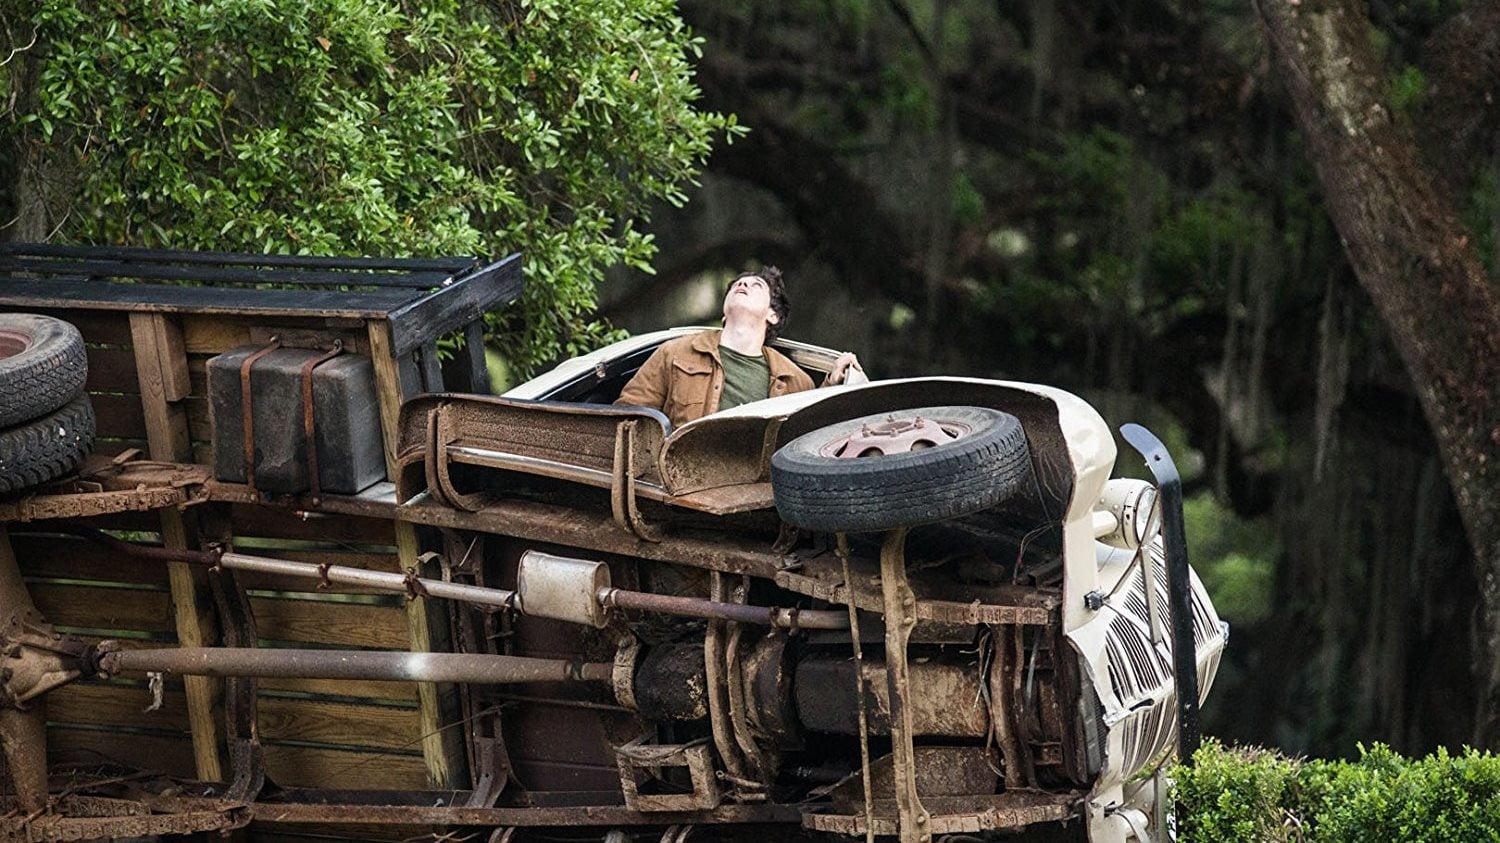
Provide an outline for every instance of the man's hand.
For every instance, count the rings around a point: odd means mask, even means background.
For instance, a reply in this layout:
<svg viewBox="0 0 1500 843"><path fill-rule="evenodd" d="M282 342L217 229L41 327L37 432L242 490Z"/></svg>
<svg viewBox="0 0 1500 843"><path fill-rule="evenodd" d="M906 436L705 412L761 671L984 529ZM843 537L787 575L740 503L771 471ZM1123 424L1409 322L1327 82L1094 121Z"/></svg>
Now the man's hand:
<svg viewBox="0 0 1500 843"><path fill-rule="evenodd" d="M863 375L863 370L855 354L851 352L845 352L837 358L832 369L829 373L826 380L827 384L832 385L845 384L848 380L849 371L853 370Z"/></svg>

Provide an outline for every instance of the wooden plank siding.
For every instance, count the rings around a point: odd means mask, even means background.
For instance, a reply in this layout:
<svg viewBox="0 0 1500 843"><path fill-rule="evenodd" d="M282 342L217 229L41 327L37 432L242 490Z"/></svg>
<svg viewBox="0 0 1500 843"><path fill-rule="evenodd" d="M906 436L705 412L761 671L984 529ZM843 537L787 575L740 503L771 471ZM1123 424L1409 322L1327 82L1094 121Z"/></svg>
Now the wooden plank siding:
<svg viewBox="0 0 1500 843"><path fill-rule="evenodd" d="M375 341L389 346L388 332L376 339L367 323L353 319L261 317L52 309L49 313L77 325L84 336L90 369L87 384L98 420L96 454L113 455L135 447L152 458L213 464L206 368L208 358L239 346L264 344L273 333L292 346L324 345L335 335L351 350L367 354ZM257 682L257 724L269 779L283 786L353 789L417 789L454 784L462 777L461 728L438 733L436 689L416 683L264 678ZM125 649L221 644L218 630L197 620L213 604L207 597L208 572L183 565L131 560L80 538L36 530L12 535L19 564L38 609L49 621L89 642L113 638ZM150 696L143 676L74 683L49 694L49 751L54 762L115 762L183 777L222 779L223 724L217 688L198 677L166 677L162 708L146 713ZM394 650L428 649L429 638L426 603L353 585L320 589L309 579L242 573L261 647L304 646ZM225 505L235 550L250 554L392 572L417 563L415 533L390 521L346 515L304 514L268 506ZM200 507L178 512L125 513L88 520L93 527L139 532L130 539L190 547L201 545L193 524ZM387 417L400 402L393 365L378 366ZM190 641L189 627L199 627L200 638Z"/></svg>

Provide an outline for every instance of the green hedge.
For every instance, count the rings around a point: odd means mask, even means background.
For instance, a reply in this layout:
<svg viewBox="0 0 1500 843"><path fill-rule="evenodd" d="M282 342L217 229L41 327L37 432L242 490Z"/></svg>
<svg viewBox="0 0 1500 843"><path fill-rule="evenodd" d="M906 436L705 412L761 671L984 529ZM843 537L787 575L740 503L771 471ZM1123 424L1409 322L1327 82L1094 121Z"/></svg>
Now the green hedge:
<svg viewBox="0 0 1500 843"><path fill-rule="evenodd" d="M1194 767L1174 770L1181 829L1180 841L1320 841L1344 843L1355 841L1430 841L1434 843L1465 843L1500 840L1500 757L1470 749L1455 757L1442 750L1419 760L1407 759L1384 746L1362 747L1359 761L1293 760L1266 750L1225 747L1210 740L1194 755Z"/></svg>

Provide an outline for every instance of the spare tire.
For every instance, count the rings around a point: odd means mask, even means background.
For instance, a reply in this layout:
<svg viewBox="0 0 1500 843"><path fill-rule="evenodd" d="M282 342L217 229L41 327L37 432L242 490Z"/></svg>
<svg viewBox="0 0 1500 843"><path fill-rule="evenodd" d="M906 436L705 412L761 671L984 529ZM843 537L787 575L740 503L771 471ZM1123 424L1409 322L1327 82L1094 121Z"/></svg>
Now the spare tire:
<svg viewBox="0 0 1500 843"><path fill-rule="evenodd" d="M92 449L95 432L95 418L87 394L80 393L71 401L47 416L8 430L0 431L0 493L26 488L66 475L77 467Z"/></svg>
<svg viewBox="0 0 1500 843"><path fill-rule="evenodd" d="M31 314L0 314L0 428L6 428L51 414L83 391L87 373L87 360L82 336L73 325L55 318Z"/></svg>
<svg viewBox="0 0 1500 843"><path fill-rule="evenodd" d="M776 506L784 521L796 526L821 531L873 531L936 522L983 510L1013 496L1030 473L1029 451L1022 426L1015 416L985 407L933 407L863 417L825 427L792 440L773 455L771 475Z"/></svg>

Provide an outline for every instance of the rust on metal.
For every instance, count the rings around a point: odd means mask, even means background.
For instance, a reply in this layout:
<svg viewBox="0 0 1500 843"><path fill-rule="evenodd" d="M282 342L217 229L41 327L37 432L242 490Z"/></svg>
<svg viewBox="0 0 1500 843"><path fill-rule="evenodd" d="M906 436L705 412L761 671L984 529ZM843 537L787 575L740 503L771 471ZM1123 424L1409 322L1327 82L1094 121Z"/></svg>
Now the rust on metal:
<svg viewBox="0 0 1500 843"><path fill-rule="evenodd" d="M292 802L257 802L243 806L255 823L271 825L289 824L354 823L365 825L420 825L542 828L572 826L661 826L667 824L715 825L748 823L765 824L798 823L802 817L801 809L793 805L724 803L710 809L681 811L643 812L621 805L599 805L556 807L543 806L478 808L417 805ZM179 797L175 801L178 810L190 810L193 805L217 805L217 800ZM170 803L160 802L157 808L166 809Z"/></svg>
<svg viewBox="0 0 1500 843"><path fill-rule="evenodd" d="M726 676L727 666L726 646L727 622L722 620L709 620L704 637L704 660L709 699L709 713L711 733L715 747L728 775L742 781L748 778L745 763L734 737L730 721L728 692ZM713 571L710 575L710 599L722 603L727 592L721 572Z"/></svg>
<svg viewBox="0 0 1500 843"><path fill-rule="evenodd" d="M813 610L779 607L772 607L714 601L686 596L657 594L606 587L599 595L599 602L608 607L655 612L682 617L692 617L790 629L848 629L849 621L844 612L832 610Z"/></svg>
<svg viewBox="0 0 1500 843"><path fill-rule="evenodd" d="M1012 629L1001 627L994 630L988 643L992 650L992 659L987 679L994 737L1004 760L1005 785L1008 790L1022 789L1033 776L1033 772L1025 768L1020 746L1018 704L1014 694L1014 677L1020 673L1021 665L1013 656Z"/></svg>
<svg viewBox="0 0 1500 843"><path fill-rule="evenodd" d="M797 747L800 736L792 698L794 667L790 646L791 636L780 630L757 636L745 649L741 664L744 676L746 707L752 733L773 747L790 749Z"/></svg>
<svg viewBox="0 0 1500 843"><path fill-rule="evenodd" d="M21 614L13 614L0 636L0 699L6 707L24 710L30 701L53 689L69 683L78 678L87 670L88 646L74 638L56 633L51 625L44 622L33 608Z"/></svg>
<svg viewBox="0 0 1500 843"><path fill-rule="evenodd" d="M323 354L305 361L300 370L300 381L303 404L303 428L306 441L306 455L309 478L309 495L315 503L321 496L321 483L316 435L316 425L314 407L314 372L316 368L342 354L344 350L342 340L334 339L332 348Z"/></svg>
<svg viewBox="0 0 1500 843"><path fill-rule="evenodd" d="M983 700L981 671L979 665L932 660L913 662L908 665L908 683L921 691L912 695L907 707L913 734L922 736L984 738L990 729L990 717ZM796 667L795 693L803 724L817 732L858 735L858 664L841 655L824 654L803 658ZM867 728L871 734L891 734L892 713L888 665L868 664L863 668L867 686Z"/></svg>
<svg viewBox="0 0 1500 843"><path fill-rule="evenodd" d="M1042 626L1060 624L1060 596L1035 589L961 584L964 590L978 594L966 601L954 599L957 590L941 583L923 581L912 585L918 590L915 616L918 620L967 625L1021 625ZM883 598L874 564L869 560L853 557L849 559L850 576L844 577L842 560L831 556L804 558L796 569L782 569L774 573L774 582L785 589L831 603L877 612L883 610Z"/></svg>
<svg viewBox="0 0 1500 843"><path fill-rule="evenodd" d="M771 580L787 560L786 556L738 538L725 537L713 541L685 536L665 536L660 543L644 543L615 529L611 517L580 509L519 500L492 502L476 513L461 512L421 499L401 504L394 516L413 523L492 533L575 548L586 551L617 554L648 560L681 563L688 560L694 567L734 574L745 573Z"/></svg>
<svg viewBox="0 0 1500 843"><path fill-rule="evenodd" d="M10 779L21 810L31 813L42 810L48 799L48 762L46 736L45 697L25 712L9 705L0 706L0 746L3 750ZM31 619L40 619L15 557L7 528L0 523L0 620L8 630Z"/></svg>
<svg viewBox="0 0 1500 843"><path fill-rule="evenodd" d="M764 749L751 731L746 711L747 703L744 692L744 672L741 656L742 643L745 627L739 624L731 624L726 645L726 667L725 676L728 686L729 720L734 738L747 762L747 769L753 776L747 783L747 790L764 791L775 777L774 760ZM745 589L741 587L734 590L737 596L743 596Z"/></svg>
<svg viewBox="0 0 1500 843"><path fill-rule="evenodd" d="M78 518L129 511L144 512L187 503L192 499L189 492L182 488L159 487L116 491L79 492L75 493L62 492L31 495L10 501L0 502L0 523L22 523L41 520Z"/></svg>
<svg viewBox="0 0 1500 843"><path fill-rule="evenodd" d="M932 811L927 824L933 834L974 834L987 831L1015 831L1037 823L1062 821L1080 815L1084 793L1051 794L1021 790L992 796L960 797L932 797L926 800ZM868 827L863 814L810 813L803 816L803 827L813 830L848 835L864 835ZM872 833L881 836L897 836L898 818L894 800L877 800Z"/></svg>
<svg viewBox="0 0 1500 843"><path fill-rule="evenodd" d="M923 798L989 795L995 793L998 777L993 750L982 746L918 746L915 751L915 775L917 791ZM894 800L896 776L894 755L885 755L872 764L871 785L868 794L873 811L873 800ZM850 813L863 807L866 795L863 783L852 775L835 785L830 794L831 811L835 813Z"/></svg>
<svg viewBox="0 0 1500 843"><path fill-rule="evenodd" d="M627 809L643 812L683 812L711 810L719 805L720 795L707 739L680 745L666 745L652 744L642 737L618 747L616 753L622 789ZM652 792L647 788L674 767L687 770L691 789L688 793Z"/></svg>
<svg viewBox="0 0 1500 843"><path fill-rule="evenodd" d="M632 445L640 477L647 487L658 483L655 464L665 433L659 416L637 409L590 405L544 404L490 396L466 395L427 395L411 400L402 408L397 446L398 494L405 501L421 491L420 482L427 474L419 467L429 459L454 459L506 470L560 478L608 490L614 469L618 422L635 419L645 422L635 432ZM439 449L430 444L436 441L428 427L438 419L449 433L442 435Z"/></svg>
<svg viewBox="0 0 1500 843"><path fill-rule="evenodd" d="M908 583L904 550L907 531L902 527L887 533L881 552L881 583L884 600L886 674L891 740L895 764L894 785L900 843L930 843L933 834L927 810L923 806L916 788L912 696L907 651L908 638L916 622L916 599Z"/></svg>
<svg viewBox="0 0 1500 843"><path fill-rule="evenodd" d="M859 739L866 843L874 843L874 825L871 756L869 740L868 694L857 609L852 601L846 603L851 631L851 641L855 668L854 687L857 709L857 735ZM851 580L848 539L844 532L839 532L836 537L836 547L842 570L843 582L847 585Z"/></svg>
<svg viewBox="0 0 1500 843"><path fill-rule="evenodd" d="M136 814L108 817L73 817L54 814L45 814L0 820L0 835L13 839L32 841L75 841L130 838L152 838L164 835L184 835L212 831L227 832L247 823L248 813L242 807L229 807L225 809L161 814Z"/></svg>
<svg viewBox="0 0 1500 843"><path fill-rule="evenodd" d="M860 429L829 441L819 448L819 453L828 458L855 459L904 453L923 448L930 448L956 441L973 432L969 425L960 422L926 419L919 415L898 418L894 413L881 422L862 425Z"/></svg>
<svg viewBox="0 0 1500 843"><path fill-rule="evenodd" d="M636 495L637 471L635 466L637 451L635 442L638 419L627 419L617 424L610 488L612 515L617 526L646 542L660 542L662 534L661 529L646 522L639 512Z"/></svg>
<svg viewBox="0 0 1500 843"><path fill-rule="evenodd" d="M709 715L709 689L702 648L694 643L675 643L656 646L649 649L632 677L632 695L642 716L653 722L688 721L706 720Z"/></svg>
<svg viewBox="0 0 1500 843"><path fill-rule="evenodd" d="M246 484L253 493L256 488L255 480L253 398L251 383L252 368L257 361L280 347L280 340L278 336L272 335L265 346L246 357L242 363L239 371L241 386L241 410L243 418L243 455Z"/></svg>

